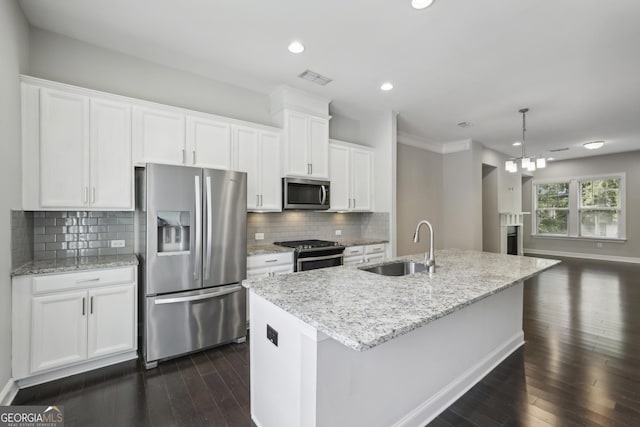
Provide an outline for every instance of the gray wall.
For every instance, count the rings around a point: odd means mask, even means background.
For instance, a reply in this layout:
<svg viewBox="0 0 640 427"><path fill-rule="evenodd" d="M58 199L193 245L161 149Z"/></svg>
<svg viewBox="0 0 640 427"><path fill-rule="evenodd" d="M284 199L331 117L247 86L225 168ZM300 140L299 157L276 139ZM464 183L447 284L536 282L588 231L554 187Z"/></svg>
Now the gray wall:
<svg viewBox="0 0 640 427"><path fill-rule="evenodd" d="M444 208L443 215L444 220L445 247L454 248L482 250L482 146L475 142L471 142L471 149L459 152L444 155L443 168L443 204Z"/></svg>
<svg viewBox="0 0 640 427"><path fill-rule="evenodd" d="M40 29L33 28L31 32L29 57L30 61L28 75L108 92L248 121L271 125L268 97L263 94L196 75L123 54Z"/></svg>
<svg viewBox="0 0 640 427"><path fill-rule="evenodd" d="M482 250L488 252L500 253L500 223L498 207L498 174L497 167L487 165L483 165L482 170L483 175L482 180L482 211L483 233L483 245Z"/></svg>
<svg viewBox="0 0 640 427"><path fill-rule="evenodd" d="M21 121L20 110L21 101L20 97L19 74L26 72L28 64L28 47L29 31L27 22L15 0L5 0L0 2L0 142L0 391L4 388L11 375L11 287L10 283L11 257L11 208L20 208L21 202L20 137L20 125Z"/></svg>
<svg viewBox="0 0 640 427"><path fill-rule="evenodd" d="M531 237L531 220L525 216L524 241L525 251L530 250L556 251L585 254L640 258L640 205L640 151L625 153L554 162L550 162L545 169L537 170L534 174L534 179L541 179L591 175L626 172L626 215L627 241L623 243L612 243L604 242L602 248L597 248L595 240L568 240ZM531 211L532 200L531 195L532 182L530 180L523 185L523 211Z"/></svg>
<svg viewBox="0 0 640 427"><path fill-rule="evenodd" d="M413 244L412 237L417 223L424 218L430 221L434 227L436 248L442 248L444 240L442 198L443 200L443 155L404 144L398 144L397 187L397 255L404 255L412 254L424 251L428 241L427 234L422 234L421 243ZM423 229L421 233L427 233Z"/></svg>

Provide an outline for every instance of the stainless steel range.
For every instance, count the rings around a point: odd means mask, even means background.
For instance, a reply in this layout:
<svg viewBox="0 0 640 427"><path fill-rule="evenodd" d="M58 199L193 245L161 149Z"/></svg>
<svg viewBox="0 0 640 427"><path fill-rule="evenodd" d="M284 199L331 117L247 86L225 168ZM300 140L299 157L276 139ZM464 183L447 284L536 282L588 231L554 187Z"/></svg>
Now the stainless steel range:
<svg viewBox="0 0 640 427"><path fill-rule="evenodd" d="M318 240L301 240L295 241L274 242L274 244L295 249L294 254L294 271L304 271L316 269L343 265L343 254L345 247L337 242Z"/></svg>

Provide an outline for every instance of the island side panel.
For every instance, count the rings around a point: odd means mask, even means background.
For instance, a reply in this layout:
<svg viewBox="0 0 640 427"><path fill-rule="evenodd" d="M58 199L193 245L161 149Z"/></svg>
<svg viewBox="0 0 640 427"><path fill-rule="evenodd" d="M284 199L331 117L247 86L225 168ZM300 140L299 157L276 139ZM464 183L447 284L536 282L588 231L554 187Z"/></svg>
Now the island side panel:
<svg viewBox="0 0 640 427"><path fill-rule="evenodd" d="M522 327L523 284L518 284L439 319L409 333L363 352L355 351L331 339L318 343L317 368L317 426L351 426L356 425L379 426L424 426L480 380L496 366L524 343Z"/></svg>

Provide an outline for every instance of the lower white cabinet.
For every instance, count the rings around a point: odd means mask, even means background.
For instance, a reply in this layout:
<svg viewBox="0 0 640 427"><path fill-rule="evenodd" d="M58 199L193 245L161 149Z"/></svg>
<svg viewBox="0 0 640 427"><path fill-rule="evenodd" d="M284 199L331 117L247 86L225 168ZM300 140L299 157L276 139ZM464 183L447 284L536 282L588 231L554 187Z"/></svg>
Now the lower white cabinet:
<svg viewBox="0 0 640 427"><path fill-rule="evenodd" d="M247 279L252 279L272 276L293 273L294 269L293 252L282 252L284 253L265 254L249 256L247 258ZM249 322L249 291L247 291L247 325Z"/></svg>
<svg viewBox="0 0 640 427"><path fill-rule="evenodd" d="M370 262L379 262L384 260L386 256L386 243L379 243L381 244L376 244L346 247L344 253L344 265L352 265Z"/></svg>
<svg viewBox="0 0 640 427"><path fill-rule="evenodd" d="M32 385L115 363L135 358L137 347L137 281L136 266L58 274L14 277L12 281L12 345L12 375L20 386Z"/></svg>

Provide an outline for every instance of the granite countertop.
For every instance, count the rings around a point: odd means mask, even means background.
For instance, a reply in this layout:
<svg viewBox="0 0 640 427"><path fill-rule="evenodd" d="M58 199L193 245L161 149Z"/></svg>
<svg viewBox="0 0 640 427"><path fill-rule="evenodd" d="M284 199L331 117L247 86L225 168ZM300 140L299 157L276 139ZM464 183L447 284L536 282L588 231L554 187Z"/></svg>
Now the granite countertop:
<svg viewBox="0 0 640 427"><path fill-rule="evenodd" d="M342 239L336 240L341 244L347 247L355 246L368 245L384 243L388 243L388 239L380 238L345 238L347 239Z"/></svg>
<svg viewBox="0 0 640 427"><path fill-rule="evenodd" d="M96 269L135 265L139 265L136 255L132 254L125 255L111 255L47 260L42 260L32 261L17 268L12 271L11 275L16 276L46 274L51 274Z"/></svg>
<svg viewBox="0 0 640 427"><path fill-rule="evenodd" d="M243 285L316 329L348 347L360 351L367 350L424 325L507 288L561 262L554 260L453 249L436 251L437 269L435 275L425 272L399 277L388 277L360 270L356 267L348 266L321 269L259 279L244 280ZM424 253L368 265L386 264L398 260L424 261Z"/></svg>
<svg viewBox="0 0 640 427"><path fill-rule="evenodd" d="M248 256L268 254L288 252L293 252L294 249L292 248L285 247L272 244L251 244L247 246L247 254Z"/></svg>

